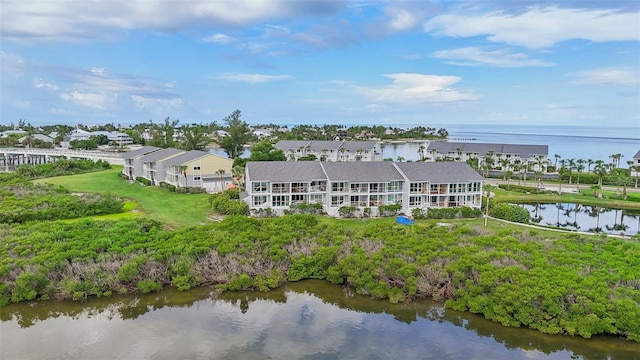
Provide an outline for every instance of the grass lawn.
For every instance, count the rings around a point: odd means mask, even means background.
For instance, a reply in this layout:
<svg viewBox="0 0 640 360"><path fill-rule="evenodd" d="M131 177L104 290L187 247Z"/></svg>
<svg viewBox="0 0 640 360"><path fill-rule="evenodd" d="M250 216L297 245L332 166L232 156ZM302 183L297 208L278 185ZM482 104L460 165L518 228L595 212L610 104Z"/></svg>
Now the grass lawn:
<svg viewBox="0 0 640 360"><path fill-rule="evenodd" d="M38 183L45 183L62 186L73 192L109 193L135 202L137 206L133 204L125 204L126 213L98 217L103 218L118 219L137 216L144 216L161 222L171 227L179 227L196 225L208 222L207 216L210 210L207 194L179 194L157 187L145 187L137 183L131 183L122 179L117 174L122 171L122 166L115 166L111 169L99 172L68 176L40 179L33 182Z"/></svg>

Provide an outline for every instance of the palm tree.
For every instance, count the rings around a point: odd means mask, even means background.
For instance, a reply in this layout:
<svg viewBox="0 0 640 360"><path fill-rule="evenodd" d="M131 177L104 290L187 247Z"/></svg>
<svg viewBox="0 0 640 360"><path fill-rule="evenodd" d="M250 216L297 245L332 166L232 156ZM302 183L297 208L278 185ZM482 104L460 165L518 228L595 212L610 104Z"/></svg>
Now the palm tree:
<svg viewBox="0 0 640 360"><path fill-rule="evenodd" d="M420 156L420 161L424 161L424 150L427 148L423 145L420 145L419 149L418 147L418 152Z"/></svg>
<svg viewBox="0 0 640 360"><path fill-rule="evenodd" d="M187 186L187 176L186 171L188 167L187 165L181 165L180 167L180 171L183 175L185 179L185 186Z"/></svg>
<svg viewBox="0 0 640 360"><path fill-rule="evenodd" d="M223 181L224 183L223 177L226 172L224 169L220 169L214 172L220 176L220 187L221 191L224 191L223 185Z"/></svg>
<svg viewBox="0 0 640 360"><path fill-rule="evenodd" d="M607 173L607 167L608 167L602 160L598 160L595 162L596 166L594 167L594 171L598 176L598 190L599 188L598 197L602 199L602 182L603 178Z"/></svg>
<svg viewBox="0 0 640 360"><path fill-rule="evenodd" d="M584 160L580 159L578 161L578 165L576 166L577 174L577 191L580 192L580 175L581 173L584 169L585 168L583 164ZM581 161L583 162L580 162Z"/></svg>
<svg viewBox="0 0 640 360"><path fill-rule="evenodd" d="M572 184L572 170L575 169L576 164L575 163L575 158L574 160L573 158L568 160L568 166L569 180L569 184Z"/></svg>
<svg viewBox="0 0 640 360"><path fill-rule="evenodd" d="M623 156L622 154L618 153L617 154L613 154L609 156L612 160L614 167L615 168L619 167L619 165L620 161Z"/></svg>
<svg viewBox="0 0 640 360"><path fill-rule="evenodd" d="M562 157L558 154L556 154L554 155L555 159L554 167L556 170L556 172L558 168L557 167L558 159L559 159Z"/></svg>
<svg viewBox="0 0 640 360"><path fill-rule="evenodd" d="M590 172L591 170L590 168L593 163L594 165L594 160L590 159L588 159L587 162L588 166L587 164L587 172Z"/></svg>

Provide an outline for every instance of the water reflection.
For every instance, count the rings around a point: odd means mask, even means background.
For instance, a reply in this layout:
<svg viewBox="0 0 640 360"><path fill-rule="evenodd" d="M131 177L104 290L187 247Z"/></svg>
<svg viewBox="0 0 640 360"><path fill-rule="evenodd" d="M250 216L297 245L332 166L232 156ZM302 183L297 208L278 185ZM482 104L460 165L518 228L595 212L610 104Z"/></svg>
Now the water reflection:
<svg viewBox="0 0 640 360"><path fill-rule="evenodd" d="M85 303L53 302L11 305L2 308L2 343L0 359L30 358L111 359L153 358L280 359L316 358L381 359L463 358L468 359L508 358L513 359L563 359L574 357L589 359L639 359L640 345L613 337L597 337L589 340L566 336L548 336L529 329L506 328L476 315L446 310L439 304L426 301L396 304L355 295L348 288L333 286L323 281L305 281L291 284L270 292L231 292L216 296L208 289L179 292L172 289L146 296L125 296L106 299L91 299Z"/></svg>
<svg viewBox="0 0 640 360"><path fill-rule="evenodd" d="M632 235L640 233L640 212L636 212L628 210L606 208L568 203L559 203L555 204L523 204L522 206L531 212L531 222L544 225L572 230L592 232L603 232L613 234L619 234Z"/></svg>

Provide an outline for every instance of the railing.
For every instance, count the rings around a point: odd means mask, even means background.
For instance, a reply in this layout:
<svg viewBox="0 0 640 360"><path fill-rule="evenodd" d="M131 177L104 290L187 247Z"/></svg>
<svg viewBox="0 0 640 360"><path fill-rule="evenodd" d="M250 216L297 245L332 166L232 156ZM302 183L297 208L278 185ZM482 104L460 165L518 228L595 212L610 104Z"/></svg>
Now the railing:
<svg viewBox="0 0 640 360"><path fill-rule="evenodd" d="M0 148L0 156L13 155L22 155L24 156L37 155L59 157L92 159L105 160L113 164L124 165L123 154L121 153L115 153L99 151L76 150L66 149L50 149L28 148Z"/></svg>

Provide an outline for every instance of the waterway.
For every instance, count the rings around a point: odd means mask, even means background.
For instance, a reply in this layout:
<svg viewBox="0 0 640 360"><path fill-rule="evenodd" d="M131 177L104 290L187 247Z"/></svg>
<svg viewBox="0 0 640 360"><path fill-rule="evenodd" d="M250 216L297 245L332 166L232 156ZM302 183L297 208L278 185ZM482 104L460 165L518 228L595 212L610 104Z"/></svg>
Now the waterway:
<svg viewBox="0 0 640 360"><path fill-rule="evenodd" d="M640 344L609 336L598 336L588 339L563 335L547 335L528 329L503 327L478 315L444 309L442 304L426 301L397 304L356 295L348 288L335 286L322 281L308 280L289 284L269 292L229 292L216 296L206 287L185 292L167 289L159 293L137 296L132 295L90 299L85 302L47 302L14 304L0 308L1 334L0 359L9 359L345 359L640 359Z"/></svg>

